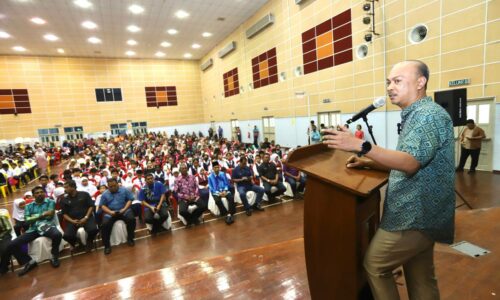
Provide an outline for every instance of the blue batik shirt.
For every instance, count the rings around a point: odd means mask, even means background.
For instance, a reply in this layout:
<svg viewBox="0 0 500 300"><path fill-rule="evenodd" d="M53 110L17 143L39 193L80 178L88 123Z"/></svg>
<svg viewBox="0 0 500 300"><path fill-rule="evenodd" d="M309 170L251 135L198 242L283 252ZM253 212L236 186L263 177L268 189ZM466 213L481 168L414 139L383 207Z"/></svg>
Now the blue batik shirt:
<svg viewBox="0 0 500 300"><path fill-rule="evenodd" d="M404 172L392 170L389 177L389 181L381 224L381 228L388 231L419 230L437 242L453 243L454 231L455 197L454 192L455 183L454 160L454 140L452 120L446 111L429 97L425 97L404 108L401 113L402 123L402 132L398 139L397 150L408 153L414 157L420 164L420 168L413 176L407 176Z"/></svg>

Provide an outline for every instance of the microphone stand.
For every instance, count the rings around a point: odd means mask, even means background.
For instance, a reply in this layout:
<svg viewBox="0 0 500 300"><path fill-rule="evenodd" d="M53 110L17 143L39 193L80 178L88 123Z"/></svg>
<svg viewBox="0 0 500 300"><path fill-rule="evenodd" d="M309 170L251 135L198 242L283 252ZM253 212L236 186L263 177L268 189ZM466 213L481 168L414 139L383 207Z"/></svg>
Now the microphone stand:
<svg viewBox="0 0 500 300"><path fill-rule="evenodd" d="M364 118L362 118L366 125L369 133L371 137L374 144L377 145L376 141L373 134L372 127L373 126L369 125L368 120L366 115L364 116L362 117Z"/></svg>

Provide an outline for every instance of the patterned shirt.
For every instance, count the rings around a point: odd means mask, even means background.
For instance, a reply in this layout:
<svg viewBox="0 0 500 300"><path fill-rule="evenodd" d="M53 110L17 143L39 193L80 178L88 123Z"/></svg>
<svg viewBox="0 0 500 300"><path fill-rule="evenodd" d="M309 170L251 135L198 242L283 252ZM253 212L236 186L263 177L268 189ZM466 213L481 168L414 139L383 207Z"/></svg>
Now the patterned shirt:
<svg viewBox="0 0 500 300"><path fill-rule="evenodd" d="M175 182L174 191L176 191L178 196L180 200L189 201L188 199L192 198L193 197L198 198L198 184L196 180L195 176L189 175L185 175L187 176L180 175L180 176L176 178Z"/></svg>
<svg viewBox="0 0 500 300"><path fill-rule="evenodd" d="M37 232L41 235L50 227L55 227L56 225L54 216L50 217L45 217L32 222L32 220L38 218L42 214L48 211L55 211L55 202L49 198L45 198L41 204L38 204L36 201L32 202L25 207L25 222L31 223L29 229L25 232Z"/></svg>
<svg viewBox="0 0 500 300"><path fill-rule="evenodd" d="M384 205L384 212L381 223L381 228L388 231L417 230L421 231L437 242L452 243L454 235L455 198L454 191L455 184L454 161L454 140L452 120L446 111L429 97L424 97L401 111L402 123L402 131L398 141L397 150L409 153L420 163L420 168L413 176L407 176L403 171L391 170L386 198Z"/></svg>

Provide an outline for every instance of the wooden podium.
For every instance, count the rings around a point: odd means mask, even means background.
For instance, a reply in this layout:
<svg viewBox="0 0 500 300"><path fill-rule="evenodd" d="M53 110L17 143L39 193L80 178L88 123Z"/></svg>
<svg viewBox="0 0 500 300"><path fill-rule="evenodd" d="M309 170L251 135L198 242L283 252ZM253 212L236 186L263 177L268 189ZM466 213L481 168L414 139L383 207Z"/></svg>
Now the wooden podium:
<svg viewBox="0 0 500 300"><path fill-rule="evenodd" d="M319 144L296 149L288 156L286 164L302 171L308 175L305 195L304 220L304 237L307 272L310 291L312 299L337 299L341 300L370 298L371 294L363 271L363 259L369 243L378 227L380 210L380 188L387 182L388 174L384 172L364 169L354 169L346 167L346 160L354 154L338 150L329 149L326 145Z"/></svg>

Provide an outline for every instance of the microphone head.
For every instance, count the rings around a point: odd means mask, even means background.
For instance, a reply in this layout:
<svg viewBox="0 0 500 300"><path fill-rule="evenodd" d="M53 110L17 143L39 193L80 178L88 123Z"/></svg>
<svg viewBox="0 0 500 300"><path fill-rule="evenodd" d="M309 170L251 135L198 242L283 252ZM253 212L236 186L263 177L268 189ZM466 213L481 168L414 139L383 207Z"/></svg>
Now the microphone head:
<svg viewBox="0 0 500 300"><path fill-rule="evenodd" d="M379 108L384 106L386 102L386 98L384 97L380 97L376 98L373 102L374 103L372 103L375 108Z"/></svg>

